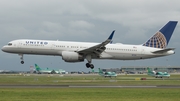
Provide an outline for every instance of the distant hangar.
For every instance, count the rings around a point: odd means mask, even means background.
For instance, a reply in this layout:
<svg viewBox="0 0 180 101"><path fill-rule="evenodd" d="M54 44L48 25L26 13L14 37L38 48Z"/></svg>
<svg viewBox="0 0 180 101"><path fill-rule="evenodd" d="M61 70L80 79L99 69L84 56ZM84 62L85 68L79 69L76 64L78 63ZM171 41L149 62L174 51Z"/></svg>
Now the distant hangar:
<svg viewBox="0 0 180 101"><path fill-rule="evenodd" d="M114 68L106 69L102 69L102 71L107 72L109 71L119 73L126 73L130 72L139 73L147 73L147 67L148 67L157 72L159 71L163 72L174 73L180 73L180 66L123 66L120 68Z"/></svg>

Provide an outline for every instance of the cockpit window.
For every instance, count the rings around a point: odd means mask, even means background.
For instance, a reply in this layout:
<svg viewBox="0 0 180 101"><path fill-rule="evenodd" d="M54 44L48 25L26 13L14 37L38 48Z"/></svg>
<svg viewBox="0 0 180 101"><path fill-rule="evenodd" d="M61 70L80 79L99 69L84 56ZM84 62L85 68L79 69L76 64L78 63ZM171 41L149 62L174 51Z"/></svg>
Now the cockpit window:
<svg viewBox="0 0 180 101"><path fill-rule="evenodd" d="M8 46L11 46L12 44L13 43L8 43Z"/></svg>

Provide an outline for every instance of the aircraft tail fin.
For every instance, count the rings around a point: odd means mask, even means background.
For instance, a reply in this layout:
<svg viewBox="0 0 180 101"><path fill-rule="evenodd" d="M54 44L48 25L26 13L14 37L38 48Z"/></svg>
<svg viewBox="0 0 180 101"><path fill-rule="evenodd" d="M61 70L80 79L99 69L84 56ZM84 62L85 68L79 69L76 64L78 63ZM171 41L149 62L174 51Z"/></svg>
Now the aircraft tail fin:
<svg viewBox="0 0 180 101"><path fill-rule="evenodd" d="M99 68L99 73L103 73L101 69L99 67L98 70Z"/></svg>
<svg viewBox="0 0 180 101"><path fill-rule="evenodd" d="M147 66L148 73L152 72L150 68L148 67Z"/></svg>
<svg viewBox="0 0 180 101"><path fill-rule="evenodd" d="M170 21L164 26L154 35L147 41L142 45L144 46L156 48L160 48L162 49L166 48L169 42L171 37L178 22L179 21Z"/></svg>
<svg viewBox="0 0 180 101"><path fill-rule="evenodd" d="M41 68L36 64L35 63L35 67L37 71L41 70Z"/></svg>
<svg viewBox="0 0 180 101"><path fill-rule="evenodd" d="M93 74L95 72L93 68L92 71Z"/></svg>
<svg viewBox="0 0 180 101"><path fill-rule="evenodd" d="M152 70L148 67L147 66L148 74L152 74L150 75L154 74L152 75L156 74L156 71Z"/></svg>

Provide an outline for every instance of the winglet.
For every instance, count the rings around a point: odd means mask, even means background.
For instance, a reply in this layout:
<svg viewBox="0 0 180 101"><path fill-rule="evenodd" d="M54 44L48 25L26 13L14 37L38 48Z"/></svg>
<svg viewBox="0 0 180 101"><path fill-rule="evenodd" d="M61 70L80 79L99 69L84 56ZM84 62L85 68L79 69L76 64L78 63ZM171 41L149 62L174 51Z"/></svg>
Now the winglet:
<svg viewBox="0 0 180 101"><path fill-rule="evenodd" d="M105 46L109 43L110 43L113 37L115 30L110 34L111 35L107 38L109 39L107 39L103 42L94 46L88 48L78 51L78 53L85 54L92 54L92 53L97 55L98 56L107 48Z"/></svg>
<svg viewBox="0 0 180 101"><path fill-rule="evenodd" d="M115 30L113 30L113 31L109 37L108 39L111 40L113 37Z"/></svg>

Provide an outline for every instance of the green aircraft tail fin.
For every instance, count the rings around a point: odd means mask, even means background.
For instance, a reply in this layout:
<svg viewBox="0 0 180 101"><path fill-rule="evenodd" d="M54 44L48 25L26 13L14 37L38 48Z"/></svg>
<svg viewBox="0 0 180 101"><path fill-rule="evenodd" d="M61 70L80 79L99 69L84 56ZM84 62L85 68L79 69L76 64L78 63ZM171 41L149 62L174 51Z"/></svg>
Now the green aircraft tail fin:
<svg viewBox="0 0 180 101"><path fill-rule="evenodd" d="M41 68L36 64L35 63L35 67L37 71L41 70Z"/></svg>
<svg viewBox="0 0 180 101"><path fill-rule="evenodd" d="M150 68L148 66L147 68L148 72L152 72Z"/></svg>
<svg viewBox="0 0 180 101"><path fill-rule="evenodd" d="M103 72L99 67L99 73L103 73Z"/></svg>
<svg viewBox="0 0 180 101"><path fill-rule="evenodd" d="M93 68L92 71L93 74L95 72Z"/></svg>
<svg viewBox="0 0 180 101"><path fill-rule="evenodd" d="M102 70L99 68L98 67L99 71L98 74L102 76L104 75Z"/></svg>

